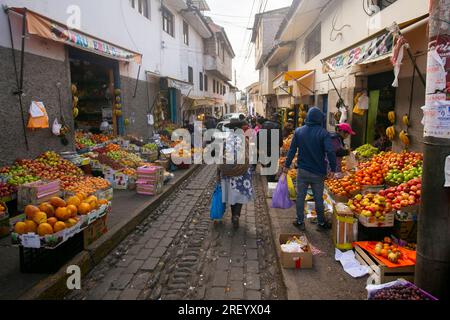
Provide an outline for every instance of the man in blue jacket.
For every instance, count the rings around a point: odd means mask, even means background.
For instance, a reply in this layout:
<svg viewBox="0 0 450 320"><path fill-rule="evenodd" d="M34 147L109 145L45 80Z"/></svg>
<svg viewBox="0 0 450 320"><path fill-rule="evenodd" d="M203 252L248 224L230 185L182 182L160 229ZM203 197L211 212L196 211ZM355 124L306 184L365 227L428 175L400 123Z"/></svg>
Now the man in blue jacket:
<svg viewBox="0 0 450 320"><path fill-rule="evenodd" d="M324 190L324 182L327 175L332 176L336 173L336 155L333 148L330 133L323 128L325 116L316 106L309 110L305 124L306 125L296 130L292 141L283 172L287 173L297 152L298 152L297 199L297 219L293 224L302 231L305 231L304 217L305 201L309 186L311 186L314 196L318 221L318 230L322 231L330 229L330 225L325 221L323 196ZM328 174L328 163L332 173Z"/></svg>

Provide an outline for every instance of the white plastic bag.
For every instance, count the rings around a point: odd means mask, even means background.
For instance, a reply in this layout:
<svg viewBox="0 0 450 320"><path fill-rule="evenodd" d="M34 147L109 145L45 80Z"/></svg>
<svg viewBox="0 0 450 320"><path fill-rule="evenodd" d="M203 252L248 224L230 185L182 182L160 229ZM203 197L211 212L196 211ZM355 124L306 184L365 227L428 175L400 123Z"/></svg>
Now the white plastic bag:
<svg viewBox="0 0 450 320"><path fill-rule="evenodd" d="M40 102L32 101L31 104L29 111L30 114L32 118L36 118L45 116L45 113L42 111L46 109L45 108L42 102Z"/></svg>
<svg viewBox="0 0 450 320"><path fill-rule="evenodd" d="M365 92L359 97L358 102L358 108L362 110L368 110L369 106L369 99L366 92Z"/></svg>
<svg viewBox="0 0 450 320"><path fill-rule="evenodd" d="M62 125L59 123L57 118L56 117L53 123L52 129L52 133L57 136L59 136L61 131Z"/></svg>
<svg viewBox="0 0 450 320"><path fill-rule="evenodd" d="M285 244L281 245L281 248L282 252L289 253L300 253L304 252L302 249L301 245L297 243L288 243L290 244Z"/></svg>
<svg viewBox="0 0 450 320"><path fill-rule="evenodd" d="M347 121L348 117L348 113L347 108L343 107L340 107L339 110L341 112L341 116L339 122L340 124L348 122Z"/></svg>
<svg viewBox="0 0 450 320"><path fill-rule="evenodd" d="M350 152L349 156L346 157L346 164L347 170L352 170L356 168L358 164L358 161L357 161L354 153L352 152Z"/></svg>

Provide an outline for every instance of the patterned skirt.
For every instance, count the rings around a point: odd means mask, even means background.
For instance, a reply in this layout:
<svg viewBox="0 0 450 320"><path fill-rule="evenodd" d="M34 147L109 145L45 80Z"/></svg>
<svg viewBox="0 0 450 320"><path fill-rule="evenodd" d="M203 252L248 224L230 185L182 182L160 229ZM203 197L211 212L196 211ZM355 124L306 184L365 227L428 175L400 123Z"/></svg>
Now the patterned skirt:
<svg viewBox="0 0 450 320"><path fill-rule="evenodd" d="M246 204L252 201L254 196L253 183L251 169L249 169L246 174L238 177L222 177L221 181L222 191L222 198L223 202L229 205L242 204Z"/></svg>

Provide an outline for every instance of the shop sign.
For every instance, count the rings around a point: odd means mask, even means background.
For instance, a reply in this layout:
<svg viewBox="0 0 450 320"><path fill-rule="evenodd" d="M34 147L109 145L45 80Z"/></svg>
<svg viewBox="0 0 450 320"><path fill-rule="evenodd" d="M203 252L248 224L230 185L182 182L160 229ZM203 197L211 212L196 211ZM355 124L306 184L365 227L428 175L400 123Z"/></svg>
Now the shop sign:
<svg viewBox="0 0 450 320"><path fill-rule="evenodd" d="M393 33L389 32L382 35L360 45L352 49L335 56L324 61L323 68L323 72L326 73L353 66L365 62L365 63L391 53L393 49Z"/></svg>
<svg viewBox="0 0 450 320"><path fill-rule="evenodd" d="M142 56L140 54L123 49L109 43L70 29L62 24L58 23L38 14L28 10L26 14L28 33L59 42L84 50L105 56L113 59L124 60L128 61L133 60L140 65Z"/></svg>
<svg viewBox="0 0 450 320"><path fill-rule="evenodd" d="M422 108L424 113L423 123L424 127L424 136L429 136L450 139L450 101L449 97L450 87L450 37L447 35L441 35L437 38L435 38L430 41L428 57L426 96L426 105Z"/></svg>

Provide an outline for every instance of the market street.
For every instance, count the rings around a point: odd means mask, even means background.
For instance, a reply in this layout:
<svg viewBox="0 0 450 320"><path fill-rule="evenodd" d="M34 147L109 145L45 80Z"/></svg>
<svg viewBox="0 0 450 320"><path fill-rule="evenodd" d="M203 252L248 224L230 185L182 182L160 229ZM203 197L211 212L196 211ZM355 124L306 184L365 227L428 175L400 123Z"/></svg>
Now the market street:
<svg viewBox="0 0 450 320"><path fill-rule="evenodd" d="M158 208L159 216L156 220L145 222L93 270L83 282L81 291L69 295L67 299L248 299L252 300L267 299L280 299L284 297L280 281L272 281L273 277L279 276L271 240L266 237L267 243L261 242L257 235L255 205L251 204L244 211L240 230L233 232L227 216L223 225L213 225L209 216L209 208L211 193L215 180L216 166L206 166L198 174L183 185L167 200Z"/></svg>

